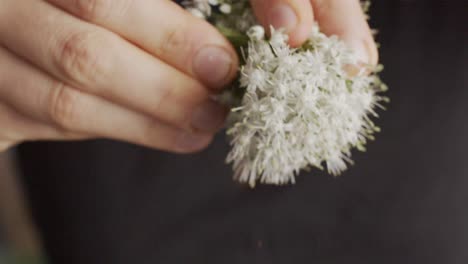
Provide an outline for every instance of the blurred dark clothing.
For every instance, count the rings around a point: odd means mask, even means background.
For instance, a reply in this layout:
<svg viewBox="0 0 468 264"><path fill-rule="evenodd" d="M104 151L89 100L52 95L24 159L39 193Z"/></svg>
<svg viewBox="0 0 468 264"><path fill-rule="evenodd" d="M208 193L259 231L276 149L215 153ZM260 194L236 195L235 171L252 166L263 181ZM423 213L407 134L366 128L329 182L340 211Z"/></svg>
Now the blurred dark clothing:
<svg viewBox="0 0 468 264"><path fill-rule="evenodd" d="M372 25L381 30L377 40L382 43L381 60L386 66L383 78L391 88L388 94L393 101L377 122L383 129L366 153L354 153L355 165L341 177L335 178L316 171L301 174L295 186L285 187L260 186L252 190L231 180L231 168L223 163L229 148L222 133L209 149L199 154L184 156L169 154L121 143L102 141L71 143L33 143L20 146L18 152L35 219L41 231L52 263L81 264L155 264L189 263L216 264L304 263L339 264L468 264L468 163L467 159L468 139L468 66L467 49L468 1L376 0L372 12Z"/></svg>

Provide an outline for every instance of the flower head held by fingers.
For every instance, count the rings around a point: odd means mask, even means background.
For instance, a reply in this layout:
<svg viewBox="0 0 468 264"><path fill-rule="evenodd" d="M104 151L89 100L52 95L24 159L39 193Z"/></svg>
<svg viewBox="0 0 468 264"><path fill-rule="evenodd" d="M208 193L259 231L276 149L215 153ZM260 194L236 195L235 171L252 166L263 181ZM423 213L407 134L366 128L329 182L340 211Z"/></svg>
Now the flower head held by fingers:
<svg viewBox="0 0 468 264"><path fill-rule="evenodd" d="M231 114L227 133L230 138L232 148L227 158L227 162L232 163L235 173L235 178L242 182L248 182L252 187L258 182L270 184L286 184L295 182L295 177L301 170L313 167L326 170L333 175L338 175L347 169L348 164L352 164L351 151L354 147L363 151L368 140L374 139L374 133L379 131L369 117L377 115L375 108L382 107L381 102L388 99L379 95L385 88L374 71L368 67L363 67L359 74L351 76L345 71L347 65L358 65L358 58L346 45L335 36L329 37L321 33L316 23L311 30L310 36L304 45L296 49L288 46L288 36L281 30L270 29L271 35L267 37L264 28L257 25L247 1L218 1L211 2L212 21L231 41L239 50L243 59L243 64L240 69L240 75L235 88L230 90L235 99ZM230 5L229 14L213 11L221 5ZM195 3L209 1L191 1ZM366 74L371 70L372 74Z"/></svg>

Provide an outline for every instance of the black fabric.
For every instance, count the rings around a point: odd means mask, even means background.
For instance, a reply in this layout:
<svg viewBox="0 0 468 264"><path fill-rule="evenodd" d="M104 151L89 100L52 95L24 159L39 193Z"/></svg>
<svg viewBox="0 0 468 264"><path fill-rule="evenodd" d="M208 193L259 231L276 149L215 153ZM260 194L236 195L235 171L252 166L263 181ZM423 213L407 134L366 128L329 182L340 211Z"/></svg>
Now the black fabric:
<svg viewBox="0 0 468 264"><path fill-rule="evenodd" d="M382 78L392 87L389 92L392 102L377 122L383 129L366 154L354 153L356 165L341 177L335 178L316 171L301 174L295 186L283 187L260 186L252 190L231 180L231 168L223 163L228 147L222 134L207 151L189 156L178 156L121 143L102 141L71 143L43 143L25 144L19 147L18 156L36 222L39 226L52 263L87 264L221 263L225 264L272 263L395 264L468 264L468 208L468 163L466 159L468 126L466 115L468 111L468 65L466 36L468 1L380 0L374 2L372 25L380 29L381 61L387 66Z"/></svg>

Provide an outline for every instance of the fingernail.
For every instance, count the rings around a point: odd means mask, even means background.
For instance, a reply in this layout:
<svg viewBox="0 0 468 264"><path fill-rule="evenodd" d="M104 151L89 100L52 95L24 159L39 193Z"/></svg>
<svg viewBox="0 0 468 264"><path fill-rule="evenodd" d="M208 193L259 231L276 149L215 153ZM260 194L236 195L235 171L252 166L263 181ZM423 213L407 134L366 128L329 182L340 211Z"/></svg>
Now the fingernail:
<svg viewBox="0 0 468 264"><path fill-rule="evenodd" d="M220 129L226 117L227 112L226 108L212 100L209 100L199 106L194 111L192 117L192 122L191 124L193 128L199 131L208 132L214 132L219 129Z"/></svg>
<svg viewBox="0 0 468 264"><path fill-rule="evenodd" d="M183 152L190 152L199 150L206 146L207 146L211 139L212 138L207 135L203 135L195 134L188 132L183 132L178 136L176 144L177 144L176 149L176 151Z"/></svg>
<svg viewBox="0 0 468 264"><path fill-rule="evenodd" d="M273 26L276 29L283 28L287 30L288 31L292 30L296 27L298 23L298 19L296 13L289 5L283 4L279 4L271 9L269 13L268 18L267 20L269 25Z"/></svg>
<svg viewBox="0 0 468 264"><path fill-rule="evenodd" d="M369 53L368 46L365 40L357 39L352 39L348 41L347 40L349 47L353 50L359 61L360 62L366 64L370 63L370 57Z"/></svg>
<svg viewBox="0 0 468 264"><path fill-rule="evenodd" d="M227 51L220 47L212 46L207 46L198 51L194 58L193 67L194 72L201 81L206 85L213 87L219 87L224 85L228 82L228 78L232 68L233 60L231 56Z"/></svg>

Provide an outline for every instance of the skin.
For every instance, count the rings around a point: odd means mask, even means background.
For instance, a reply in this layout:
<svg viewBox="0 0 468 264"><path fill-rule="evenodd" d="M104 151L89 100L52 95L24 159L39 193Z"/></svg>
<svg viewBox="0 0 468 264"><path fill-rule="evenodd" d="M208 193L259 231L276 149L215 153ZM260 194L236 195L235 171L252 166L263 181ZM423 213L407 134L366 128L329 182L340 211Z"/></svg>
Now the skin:
<svg viewBox="0 0 468 264"><path fill-rule="evenodd" d="M208 146L216 132L222 127L227 110L210 99L211 95L218 92L235 77L238 61L235 51L224 37L205 21L194 17L169 0L47 0L37 1L0 0L0 152L23 141L50 140L79 140L97 138L106 138L124 141L170 152L187 153L198 151ZM298 47L306 38L313 21L317 20L324 32L331 35L338 35L361 55L363 63L376 64L378 59L377 50L367 23L357 0L251 0L256 14L262 25L286 28L290 36L290 44Z"/></svg>

